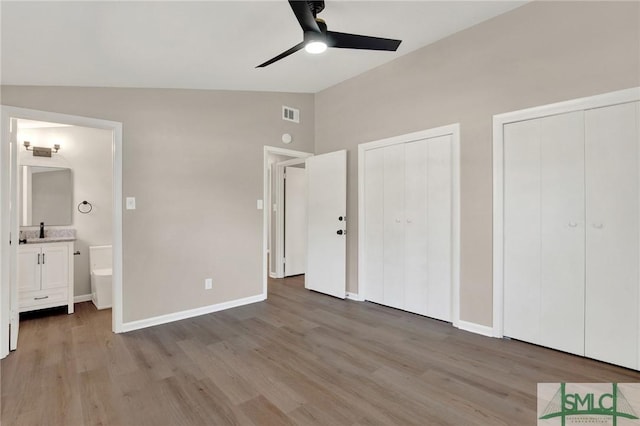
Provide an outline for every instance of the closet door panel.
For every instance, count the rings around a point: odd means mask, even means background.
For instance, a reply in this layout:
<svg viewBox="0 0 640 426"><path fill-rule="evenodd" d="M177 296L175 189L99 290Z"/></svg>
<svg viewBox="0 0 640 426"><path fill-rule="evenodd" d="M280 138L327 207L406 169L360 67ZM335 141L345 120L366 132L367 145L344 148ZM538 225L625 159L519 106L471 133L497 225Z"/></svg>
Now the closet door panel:
<svg viewBox="0 0 640 426"><path fill-rule="evenodd" d="M365 152L365 221L364 226L366 254L365 263L366 293L366 299L373 302L384 303L384 285L383 281L384 267L384 244L383 240L384 234L384 149L374 149Z"/></svg>
<svg viewBox="0 0 640 426"><path fill-rule="evenodd" d="M587 224L586 331L586 356L633 368L638 368L638 345L639 227L639 168L638 161L640 136L638 132L638 102L586 111Z"/></svg>
<svg viewBox="0 0 640 426"><path fill-rule="evenodd" d="M383 210L384 218L383 251L384 273L383 272L384 304L396 308L404 309L404 230L405 226L404 203L405 161L403 144L384 147L384 206Z"/></svg>
<svg viewBox="0 0 640 426"><path fill-rule="evenodd" d="M540 341L542 345L577 354L584 354L584 253L585 249L584 236L585 199L584 168L584 113L580 111L539 119L540 157L540 296Z"/></svg>
<svg viewBox="0 0 640 426"><path fill-rule="evenodd" d="M428 286L427 311L426 315L445 321L451 321L451 262L452 202L452 177L451 136L447 136L429 139L428 145L427 190L427 234Z"/></svg>
<svg viewBox="0 0 640 426"><path fill-rule="evenodd" d="M533 343L540 344L540 280L541 242L540 225L541 221L540 208L540 166L540 144L538 134L538 123L534 120L508 124L504 126L504 269L504 335Z"/></svg>
<svg viewBox="0 0 640 426"><path fill-rule="evenodd" d="M405 284L404 305L406 310L424 315L428 315L427 305L428 301L428 240L429 236L427 228L428 169L428 147L431 140L422 140L405 144L405 214L406 218L405 237Z"/></svg>

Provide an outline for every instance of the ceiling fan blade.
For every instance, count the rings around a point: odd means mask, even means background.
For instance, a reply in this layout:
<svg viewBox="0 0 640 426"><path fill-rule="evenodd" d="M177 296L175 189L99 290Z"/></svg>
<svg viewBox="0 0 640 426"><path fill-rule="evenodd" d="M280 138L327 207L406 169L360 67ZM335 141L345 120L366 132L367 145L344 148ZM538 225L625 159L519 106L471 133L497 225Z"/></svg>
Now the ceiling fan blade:
<svg viewBox="0 0 640 426"><path fill-rule="evenodd" d="M301 1L289 0L289 3L298 21L304 32L310 31L319 33L321 32L319 27L311 10L307 1Z"/></svg>
<svg viewBox="0 0 640 426"><path fill-rule="evenodd" d="M331 47L340 48L360 49L371 50L396 51L402 41L400 40L391 39L367 36L352 34L329 31L327 31L327 45Z"/></svg>
<svg viewBox="0 0 640 426"><path fill-rule="evenodd" d="M297 45L284 52L269 60L257 66L256 68L263 67L265 67L290 55L294 53L303 48L304 48L305 44L306 43L302 42Z"/></svg>

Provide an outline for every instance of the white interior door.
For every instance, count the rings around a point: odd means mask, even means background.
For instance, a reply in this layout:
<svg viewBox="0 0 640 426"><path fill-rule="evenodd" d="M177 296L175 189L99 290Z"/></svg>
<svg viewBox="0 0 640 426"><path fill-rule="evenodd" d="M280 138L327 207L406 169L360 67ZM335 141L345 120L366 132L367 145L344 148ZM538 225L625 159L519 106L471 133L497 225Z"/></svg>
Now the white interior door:
<svg viewBox="0 0 640 426"><path fill-rule="evenodd" d="M383 209L384 219L383 248L383 268L384 304L399 309L404 309L405 253L405 210L404 206L405 190L405 148L403 143L384 148L384 164L383 168L384 178L383 186L384 190L384 205Z"/></svg>
<svg viewBox="0 0 640 426"><path fill-rule="evenodd" d="M585 111L587 182L587 212L586 229L587 251L585 338L585 356L632 368L638 368L639 262L639 220L640 214L639 201L639 153L640 135L638 130L640 103L636 102Z"/></svg>
<svg viewBox="0 0 640 426"><path fill-rule="evenodd" d="M364 231L364 247L366 247L366 255L363 262L364 272L367 284L366 299L373 302L383 304L384 300L384 244L383 240L384 232L384 166L385 148L378 148L365 151L365 171L364 175L365 185L364 189L365 193L364 199L365 211L364 220L362 224Z"/></svg>
<svg viewBox="0 0 640 426"><path fill-rule="evenodd" d="M290 166L285 168L285 197L284 202L285 206L284 219L284 275L288 276L305 274L306 262L307 214L306 211L306 173L304 168Z"/></svg>
<svg viewBox="0 0 640 426"><path fill-rule="evenodd" d="M453 209L452 205L453 191L452 135L447 135L427 140L427 175L425 191L426 222L424 222L425 229L421 230L427 238L426 251L428 277L427 282L426 316L435 318L445 321L452 321L452 279ZM415 223L415 218L410 218L409 228Z"/></svg>
<svg viewBox="0 0 640 426"><path fill-rule="evenodd" d="M345 298L346 292L346 165L347 154L346 150L333 152L306 158L307 188L307 263L305 281L305 288L340 298Z"/></svg>
<svg viewBox="0 0 640 426"><path fill-rule="evenodd" d="M504 127L505 182L504 189L504 335L577 354L584 353L584 131L583 113L581 111L509 124Z"/></svg>

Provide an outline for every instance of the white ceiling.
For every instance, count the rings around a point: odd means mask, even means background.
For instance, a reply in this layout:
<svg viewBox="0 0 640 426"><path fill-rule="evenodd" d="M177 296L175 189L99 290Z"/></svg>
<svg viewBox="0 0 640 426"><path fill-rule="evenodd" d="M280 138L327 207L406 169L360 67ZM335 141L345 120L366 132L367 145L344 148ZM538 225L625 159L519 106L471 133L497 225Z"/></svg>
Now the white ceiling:
<svg viewBox="0 0 640 426"><path fill-rule="evenodd" d="M326 9L318 16L325 20L330 30L399 39L404 40L397 52L379 52L339 49L331 49L318 56L301 51L265 68L255 69L257 65L302 41L302 33L287 1L210 1L136 2L118 1L38 2L1 0L1 80L3 84L118 87L136 87L247 90L303 92L315 93L433 42L522 5L523 1L326 1Z"/></svg>

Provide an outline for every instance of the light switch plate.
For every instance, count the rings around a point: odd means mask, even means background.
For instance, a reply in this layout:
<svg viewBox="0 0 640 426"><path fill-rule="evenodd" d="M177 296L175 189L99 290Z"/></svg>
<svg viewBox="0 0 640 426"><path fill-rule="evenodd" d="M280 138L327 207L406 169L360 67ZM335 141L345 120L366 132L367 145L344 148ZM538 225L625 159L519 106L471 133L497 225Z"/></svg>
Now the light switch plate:
<svg viewBox="0 0 640 426"><path fill-rule="evenodd" d="M259 199L258 201L257 199L257 208L258 210L262 210L263 208L263 200Z"/></svg>
<svg viewBox="0 0 640 426"><path fill-rule="evenodd" d="M126 197L126 209L128 210L132 210L136 209L136 204L135 197Z"/></svg>

